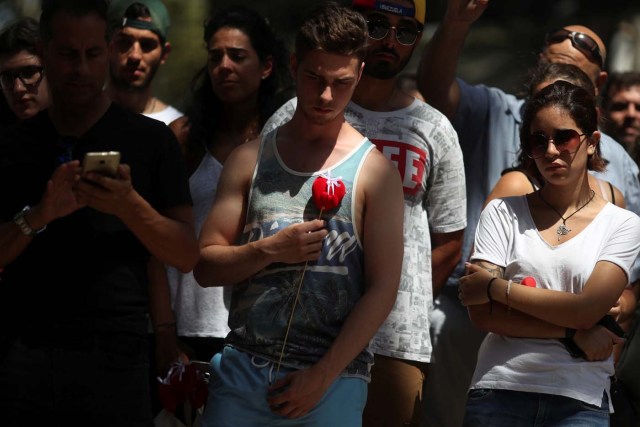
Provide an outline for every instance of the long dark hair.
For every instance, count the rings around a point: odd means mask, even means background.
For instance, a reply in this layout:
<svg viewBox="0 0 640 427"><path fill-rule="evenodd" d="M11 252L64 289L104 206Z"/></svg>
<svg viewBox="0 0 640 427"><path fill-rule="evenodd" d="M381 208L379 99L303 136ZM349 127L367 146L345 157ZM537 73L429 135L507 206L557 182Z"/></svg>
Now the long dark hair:
<svg viewBox="0 0 640 427"><path fill-rule="evenodd" d="M204 27L204 41L207 46L212 36L222 28L233 28L242 31L249 39L261 62L265 61L270 56L273 61L273 68L271 74L265 79L261 81L258 97L258 107L260 118L260 129L271 115L287 100L293 96L292 84L288 71L288 53L283 41L277 38L266 19L255 11L245 6L234 5L226 8L215 14L206 21ZM203 151L206 144L212 142L212 137L218 127L222 109L222 103L213 91L209 73L206 64L191 81L191 96L186 109L190 127L186 150L188 160L199 156Z"/></svg>

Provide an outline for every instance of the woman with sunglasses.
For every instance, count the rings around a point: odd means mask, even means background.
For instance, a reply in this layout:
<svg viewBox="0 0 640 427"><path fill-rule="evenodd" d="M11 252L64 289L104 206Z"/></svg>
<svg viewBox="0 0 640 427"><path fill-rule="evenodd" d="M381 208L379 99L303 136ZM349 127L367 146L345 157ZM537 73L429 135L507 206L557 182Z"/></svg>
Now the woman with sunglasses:
<svg viewBox="0 0 640 427"><path fill-rule="evenodd" d="M527 195L493 200L483 211L477 228L474 252L468 265L468 274L460 279L459 298L476 326L489 332L480 349L468 399L464 426L531 426L534 420L543 421L540 425L576 425L609 426L609 378L613 373L612 344L620 339L604 328L593 328L607 313L628 283L629 270L640 249L640 217L605 201L589 187L588 169L601 170L605 164L595 152L600 136L597 126L597 113L594 96L583 89L564 81L557 81L538 92L527 104L520 133L521 148L535 163L544 183L542 189ZM520 285L528 277L535 282L535 287Z"/></svg>

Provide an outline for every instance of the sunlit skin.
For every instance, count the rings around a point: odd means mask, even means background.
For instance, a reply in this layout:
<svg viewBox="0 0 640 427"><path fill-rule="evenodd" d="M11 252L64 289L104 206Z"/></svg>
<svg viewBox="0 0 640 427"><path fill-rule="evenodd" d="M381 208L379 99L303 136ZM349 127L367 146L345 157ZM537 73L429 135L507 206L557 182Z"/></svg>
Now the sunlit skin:
<svg viewBox="0 0 640 427"><path fill-rule="evenodd" d="M612 96L604 113L607 120L606 126L611 135L619 142L630 148L640 143L640 86L633 86L628 88L620 90Z"/></svg>
<svg viewBox="0 0 640 427"><path fill-rule="evenodd" d="M224 104L232 104L240 102L249 102L256 104L261 81L269 76L272 70L272 58L266 58L264 62L261 62L247 35L239 29L225 27L220 29L211 37L208 47L208 62L207 67L212 84L213 91Z"/></svg>
<svg viewBox="0 0 640 427"><path fill-rule="evenodd" d="M321 125L337 120L343 120L342 112L348 103L359 80L362 72L362 63L354 56L330 54L322 51L314 51L306 54L302 61L298 62L296 56L292 56L292 69L297 82L298 109L310 123Z"/></svg>
<svg viewBox="0 0 640 427"><path fill-rule="evenodd" d="M545 62L554 63L563 63L575 65L587 74L593 81L597 91L602 87L607 77L607 73L600 68L600 64L583 51L573 46L572 41L568 38L559 43L554 43L545 47L540 55L540 60ZM563 28L569 31L577 31L586 34L596 41L599 47L603 59L606 58L606 48L600 37L588 28L580 25L572 25L563 27Z"/></svg>
<svg viewBox="0 0 640 427"><path fill-rule="evenodd" d="M25 86L17 77L13 83L13 88L2 89L3 93L11 111L16 115L19 120L23 120L34 116L41 110L46 108L49 102L47 80L45 75L42 80L37 84L32 86ZM4 55L0 56L0 72L9 71L16 72L24 67L35 66L42 66L40 58L36 55L24 50L13 55Z"/></svg>
<svg viewBox="0 0 640 427"><path fill-rule="evenodd" d="M110 45L110 78L112 83L119 88L136 91L141 91L148 88L160 65L165 63L170 51L170 43L165 43L164 48L159 36L150 30L138 29L130 27L124 27L115 33Z"/></svg>
<svg viewBox="0 0 640 427"><path fill-rule="evenodd" d="M97 99L103 95L103 89L108 71L108 45L106 39L106 22L98 16L93 14L80 17L64 12L55 15L51 23L52 31L52 39L44 42L43 55L43 60L52 97L58 108L80 112L92 106Z"/></svg>

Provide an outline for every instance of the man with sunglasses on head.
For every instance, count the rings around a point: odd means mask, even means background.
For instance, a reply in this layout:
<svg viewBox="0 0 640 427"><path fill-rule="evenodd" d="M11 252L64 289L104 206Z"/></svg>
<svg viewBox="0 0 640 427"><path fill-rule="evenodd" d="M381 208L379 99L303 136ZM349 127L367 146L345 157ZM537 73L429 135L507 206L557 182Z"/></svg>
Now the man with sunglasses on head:
<svg viewBox="0 0 640 427"><path fill-rule="evenodd" d="M38 22L31 18L23 18L6 28L0 35L0 85L5 101L0 100L0 125L5 125L32 117L47 107L49 103L47 85L40 57L37 52L38 34Z"/></svg>
<svg viewBox="0 0 640 427"><path fill-rule="evenodd" d="M426 4L425 0L388 0L384 1L354 0L352 6L364 15L368 22L369 38L363 75L345 112L347 121L374 142L379 150L396 165L403 181L404 193L404 258L399 290L394 308L372 341L375 360L363 421L364 426L387 425L420 426L422 390L431 356L431 342L428 332L428 315L431 308L433 290L443 286L459 259L463 232L466 222L466 203L463 161L456 134L446 117L430 106L396 88L396 80L407 64L422 35ZM263 133L289 119L297 101L291 100L276 113L265 126Z"/></svg>
<svg viewBox="0 0 640 427"><path fill-rule="evenodd" d="M485 334L471 326L466 309L457 300L458 279L464 274L464 263L469 257L477 223L485 200L499 178L501 171L515 164L520 145L518 136L521 120L521 111L525 101L498 89L480 85L473 86L455 77L456 67L467 35L472 25L483 13L489 5L489 0L448 0L447 11L438 29L427 45L422 58L418 74L419 88L427 100L449 118L457 132L464 157L467 183L467 228L463 244L462 259L435 302L431 323L434 346L434 361L425 389L431 398L425 402L425 416L429 426L458 426L462 423L468 388L476 361L475 356ZM583 26L573 25L549 32L538 60L542 62L575 64L590 77L597 88L601 88L608 75L603 69L606 53L602 40L591 30ZM620 145L603 133L600 143L601 155L610 162L606 171L593 174L621 189L630 210L640 214L640 184L638 180L638 167ZM638 268L633 272L631 279L636 280Z"/></svg>

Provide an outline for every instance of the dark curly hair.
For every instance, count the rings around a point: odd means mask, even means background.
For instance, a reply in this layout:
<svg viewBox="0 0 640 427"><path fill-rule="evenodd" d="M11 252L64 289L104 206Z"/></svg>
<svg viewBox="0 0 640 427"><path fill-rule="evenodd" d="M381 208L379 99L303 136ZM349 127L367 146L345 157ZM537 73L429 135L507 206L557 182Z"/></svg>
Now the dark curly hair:
<svg viewBox="0 0 640 427"><path fill-rule="evenodd" d="M288 52L283 41L277 38L266 19L254 10L245 6L235 5L221 10L205 21L204 28L204 41L206 46L214 34L222 28L233 28L242 31L248 38L260 61L264 62L267 58L272 57L273 67L271 74L261 82L258 97L258 105L261 128L271 115L287 100L293 96L292 80L289 75L288 66ZM219 120L223 106L220 100L213 91L211 79L206 65L196 74L191 83L191 95L187 104L186 113L189 119L190 128L186 149L186 153L188 161L198 158L203 152L205 145L211 142L214 134L219 125Z"/></svg>

